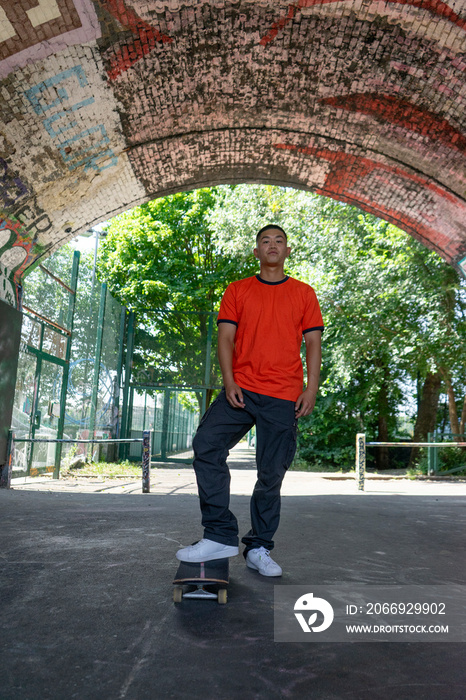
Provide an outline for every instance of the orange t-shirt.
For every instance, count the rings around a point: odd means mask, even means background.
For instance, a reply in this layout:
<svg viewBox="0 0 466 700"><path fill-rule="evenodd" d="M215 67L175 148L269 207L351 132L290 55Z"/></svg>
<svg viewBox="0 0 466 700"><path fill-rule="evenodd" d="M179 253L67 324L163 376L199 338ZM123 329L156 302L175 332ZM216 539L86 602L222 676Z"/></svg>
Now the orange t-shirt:
<svg viewBox="0 0 466 700"><path fill-rule="evenodd" d="M300 353L303 333L314 330L324 330L321 312L315 292L309 285L289 277L277 283L265 282L258 275L229 284L222 299L217 324L224 322L233 324L237 326L233 359L233 371L235 382L242 388L268 396L295 401L303 391L303 368Z"/></svg>

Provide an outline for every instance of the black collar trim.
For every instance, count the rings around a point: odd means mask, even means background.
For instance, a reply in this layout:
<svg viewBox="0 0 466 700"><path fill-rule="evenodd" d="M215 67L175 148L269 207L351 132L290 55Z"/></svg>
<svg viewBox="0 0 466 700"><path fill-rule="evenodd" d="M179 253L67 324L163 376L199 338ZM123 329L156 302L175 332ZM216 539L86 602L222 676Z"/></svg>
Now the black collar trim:
<svg viewBox="0 0 466 700"><path fill-rule="evenodd" d="M289 278L288 274L287 276L286 274L285 278L277 282L273 282L267 281L261 278L260 275L256 275L256 279L263 284L275 286L278 285L285 283Z"/></svg>

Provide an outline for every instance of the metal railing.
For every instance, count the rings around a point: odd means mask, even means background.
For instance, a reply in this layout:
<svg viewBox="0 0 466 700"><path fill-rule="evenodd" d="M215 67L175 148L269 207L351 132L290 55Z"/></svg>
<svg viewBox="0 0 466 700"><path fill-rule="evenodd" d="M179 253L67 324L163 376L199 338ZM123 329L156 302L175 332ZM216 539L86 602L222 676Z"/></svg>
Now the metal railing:
<svg viewBox="0 0 466 700"><path fill-rule="evenodd" d="M152 431L144 430L141 438L121 438L117 439L110 438L106 439L92 438L87 439L79 438L15 438L14 432L10 431L8 443L8 450L6 464L0 468L0 488L10 488L11 484L12 470L12 458L15 443L19 442L26 443L52 443L61 444L65 443L78 444L83 443L92 445L97 444L130 443L142 443L142 493L150 493L150 465L151 453ZM54 470L53 478L58 479L60 474Z"/></svg>
<svg viewBox="0 0 466 700"><path fill-rule="evenodd" d="M393 442L376 442L374 441L366 442L366 436L363 432L356 435L356 479L358 483L358 490L364 491L365 486L366 464L366 447L424 447L430 448L449 447L466 447L466 442L437 442L433 441L427 442L411 442L407 441ZM434 473L434 461L430 461L428 470L429 474ZM444 472L445 474L463 470L466 466L457 468Z"/></svg>

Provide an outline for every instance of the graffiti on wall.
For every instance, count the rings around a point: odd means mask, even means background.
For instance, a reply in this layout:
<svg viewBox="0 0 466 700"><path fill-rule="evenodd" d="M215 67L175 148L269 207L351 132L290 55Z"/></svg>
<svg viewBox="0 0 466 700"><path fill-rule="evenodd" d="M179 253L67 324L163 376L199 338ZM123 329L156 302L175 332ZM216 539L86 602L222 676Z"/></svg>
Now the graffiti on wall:
<svg viewBox="0 0 466 700"><path fill-rule="evenodd" d="M50 218L37 204L36 198L23 180L11 167L5 159L0 158L0 211L10 211L10 215L0 219L0 267L8 268L8 273L3 273L0 279L0 284L3 290L3 299L11 303L12 295L16 296L14 290L24 271L46 250L47 246L37 244L38 236L51 230L52 224Z"/></svg>
<svg viewBox="0 0 466 700"><path fill-rule="evenodd" d="M128 29L134 37L133 41L120 48L116 47L109 50L107 57L109 61L108 75L111 81L124 73L152 50L157 43L170 43L174 40L165 34L161 33L159 29L142 18L133 8L129 7L121 0L105 0L105 5L111 15L117 19L122 26Z"/></svg>
<svg viewBox="0 0 466 700"><path fill-rule="evenodd" d="M99 23L91 0L31 0L0 0L0 77L6 76L9 72L30 62L43 58L67 47L97 39L101 35Z"/></svg>
<svg viewBox="0 0 466 700"><path fill-rule="evenodd" d="M118 159L111 148L109 136L103 123L96 123L95 110L95 96L81 65L76 65L27 89L25 93L34 111L41 119L44 127L69 170L73 170L81 166L85 169L100 172L117 164Z"/></svg>
<svg viewBox="0 0 466 700"><path fill-rule="evenodd" d="M7 304L16 308L18 306L17 301L16 288L13 280L12 279L12 275L8 269L0 263L0 299L6 302Z"/></svg>
<svg viewBox="0 0 466 700"><path fill-rule="evenodd" d="M12 3L8 0L0 0L0 16L2 20L0 27L0 59L6 58L34 45L42 40L49 40L66 32L82 26L80 18L71 0L39 0L36 6L19 2Z"/></svg>
<svg viewBox="0 0 466 700"><path fill-rule="evenodd" d="M0 209L9 209L17 203L20 199L28 194L28 189L19 176L13 172L11 170L6 160L0 157Z"/></svg>
<svg viewBox="0 0 466 700"><path fill-rule="evenodd" d="M37 240L39 231L36 228L37 220L33 220L28 229L17 219L10 218L0 219L0 264L8 268L9 272L9 276L15 284L20 282L22 275L27 268L32 269L31 266L36 259L44 254L49 246L41 245ZM28 214L34 217L34 212L28 205L24 205L23 212L27 220ZM45 225L50 228L50 221L46 215L43 215L42 220Z"/></svg>

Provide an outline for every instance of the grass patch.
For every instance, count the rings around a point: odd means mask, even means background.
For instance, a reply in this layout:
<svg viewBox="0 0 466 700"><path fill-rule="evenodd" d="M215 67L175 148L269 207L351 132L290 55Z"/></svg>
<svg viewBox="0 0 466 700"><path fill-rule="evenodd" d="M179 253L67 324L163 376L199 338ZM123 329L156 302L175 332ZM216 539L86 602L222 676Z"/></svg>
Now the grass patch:
<svg viewBox="0 0 466 700"><path fill-rule="evenodd" d="M142 468L140 463L136 462L132 462L127 460L120 462L87 462L82 466L75 468L63 463L60 472L61 477L83 477L116 478L120 477L127 478L142 478Z"/></svg>
<svg viewBox="0 0 466 700"><path fill-rule="evenodd" d="M338 474L339 473L346 473L355 471L354 465L348 466L344 466L332 467L317 461L312 463L299 457L295 457L290 467L290 471L313 472L325 472Z"/></svg>

